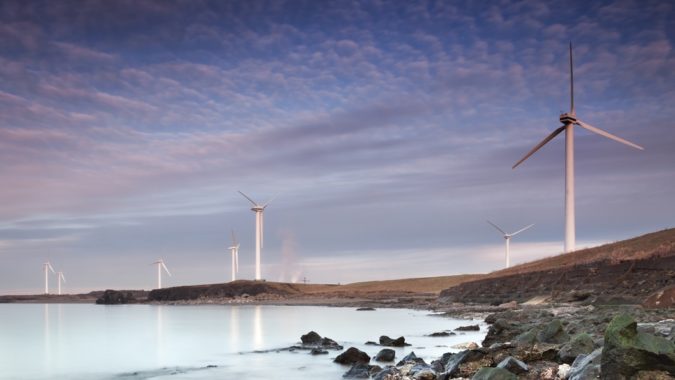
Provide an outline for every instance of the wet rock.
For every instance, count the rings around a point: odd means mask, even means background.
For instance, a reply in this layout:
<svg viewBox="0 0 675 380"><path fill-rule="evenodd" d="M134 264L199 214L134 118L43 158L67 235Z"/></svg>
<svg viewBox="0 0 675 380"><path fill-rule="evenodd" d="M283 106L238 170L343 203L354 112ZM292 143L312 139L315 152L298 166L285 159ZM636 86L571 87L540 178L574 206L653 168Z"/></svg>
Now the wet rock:
<svg viewBox="0 0 675 380"><path fill-rule="evenodd" d="M507 357L498 364L496 368L502 368L514 374L518 375L529 371L529 367L523 362L513 357Z"/></svg>
<svg viewBox="0 0 675 380"><path fill-rule="evenodd" d="M613 319L606 329L601 364L601 375L603 379L627 379L641 371L650 371L654 370L665 371L675 376L675 345L666 339L649 334L638 332L636 323L628 314L621 314Z"/></svg>
<svg viewBox="0 0 675 380"><path fill-rule="evenodd" d="M394 360L395 356L395 352L393 349L389 349L385 348L378 352L375 357L375 361L382 362L390 362Z"/></svg>
<svg viewBox="0 0 675 380"><path fill-rule="evenodd" d="M435 332L428 335L430 337L447 337L452 335L456 335L455 333L444 331L440 332Z"/></svg>
<svg viewBox="0 0 675 380"><path fill-rule="evenodd" d="M517 380L517 376L510 372L506 370L501 368L483 367L471 377L471 380Z"/></svg>
<svg viewBox="0 0 675 380"><path fill-rule="evenodd" d="M359 307L361 308L357 308L356 311L374 311L377 309L370 307Z"/></svg>
<svg viewBox="0 0 675 380"><path fill-rule="evenodd" d="M559 319L553 319L541 330L537 336L537 341L545 343L560 344L568 342L570 339L569 335L564 330L562 323Z"/></svg>
<svg viewBox="0 0 675 380"><path fill-rule="evenodd" d="M373 380L399 380L403 379L403 377L399 369L395 367L387 367L376 374L374 375Z"/></svg>
<svg viewBox="0 0 675 380"><path fill-rule="evenodd" d="M480 329L479 325L475 324L477 325L472 325L462 326L455 328L454 331L479 331Z"/></svg>
<svg viewBox="0 0 675 380"><path fill-rule="evenodd" d="M320 344L322 340L322 337L317 333L313 331L310 331L310 332L301 336L301 341L303 344L316 345Z"/></svg>
<svg viewBox="0 0 675 380"><path fill-rule="evenodd" d="M379 341L380 345L384 346L399 347L403 347L407 345L410 345L405 343L405 338L403 337L402 336L396 339L393 339L385 335L384 335L379 338Z"/></svg>
<svg viewBox="0 0 675 380"><path fill-rule="evenodd" d="M379 344L375 342L372 341L368 341L363 344L368 345L378 346Z"/></svg>
<svg viewBox="0 0 675 380"><path fill-rule="evenodd" d="M370 365L360 362L358 362L353 364L351 368L344 374L343 373L343 378L363 378L367 379L370 378Z"/></svg>
<svg viewBox="0 0 675 380"><path fill-rule="evenodd" d="M564 363L570 364L574 362L577 357L582 354L587 354L591 353L594 349L594 342L592 338L587 334L583 333L574 336L569 342L563 345L558 353L559 360Z"/></svg>
<svg viewBox="0 0 675 380"><path fill-rule="evenodd" d="M415 372L413 376L413 380L436 380L437 376L435 372L429 368L425 368Z"/></svg>
<svg viewBox="0 0 675 380"><path fill-rule="evenodd" d="M333 361L340 364L352 364L361 362L362 363L369 363L370 359L370 356L354 347L350 347L344 352L338 355Z"/></svg>
<svg viewBox="0 0 675 380"><path fill-rule="evenodd" d="M325 349L318 348L314 347L316 348L312 348L310 352L311 355L317 355L328 354L328 351L324 350Z"/></svg>
<svg viewBox="0 0 675 380"><path fill-rule="evenodd" d="M523 332L522 327L501 318L494 321L494 323L489 327L485 338L482 343L485 348L495 343L508 342L513 340L517 336Z"/></svg>
<svg viewBox="0 0 675 380"><path fill-rule="evenodd" d="M323 337L320 343L321 347L326 348L339 349L344 348L335 341L327 337Z"/></svg>
<svg viewBox="0 0 675 380"><path fill-rule="evenodd" d="M397 363L397 367L402 366L405 364L409 363L418 364L422 364L426 365L426 364L422 358L417 357L414 351L407 355Z"/></svg>
<svg viewBox="0 0 675 380"><path fill-rule="evenodd" d="M599 376L600 370L600 365L602 350L602 348L598 348L588 355L579 355L574 361L571 366L568 379L571 380L586 380L595 379Z"/></svg>

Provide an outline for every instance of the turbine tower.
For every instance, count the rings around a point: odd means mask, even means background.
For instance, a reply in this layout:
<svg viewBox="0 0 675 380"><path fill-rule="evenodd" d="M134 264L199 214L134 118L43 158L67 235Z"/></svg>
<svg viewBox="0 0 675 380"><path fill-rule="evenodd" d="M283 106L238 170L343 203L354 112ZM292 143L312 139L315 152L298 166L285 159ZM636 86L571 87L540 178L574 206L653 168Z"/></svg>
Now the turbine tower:
<svg viewBox="0 0 675 380"><path fill-rule="evenodd" d="M63 272L59 271L58 273L57 271L58 289L58 295L61 295L61 281L66 282L66 280L63 274Z"/></svg>
<svg viewBox="0 0 675 380"><path fill-rule="evenodd" d="M510 268L510 239L514 236L534 226L534 224L529 225L511 234L507 233L495 224L488 220L487 222L495 228L501 233L502 233L505 240L506 250L505 249L506 259L506 268Z"/></svg>
<svg viewBox="0 0 675 380"><path fill-rule="evenodd" d="M240 246L237 242L234 230L232 230L232 246L231 246L227 248L231 251L232 259L232 281L236 281L236 273L237 273L239 269L238 260L238 250Z"/></svg>
<svg viewBox="0 0 675 380"><path fill-rule="evenodd" d="M637 149L644 150L641 146L635 144L611 134L577 119L574 106L574 90L573 69L572 46L571 42L569 47L570 67L570 95L571 97L570 112L561 114L559 120L564 125L556 129L530 151L511 168L514 169L543 146L563 131L565 131L565 252L571 252L575 250L575 226L574 163L574 124L592 132Z"/></svg>
<svg viewBox="0 0 675 380"><path fill-rule="evenodd" d="M45 294L49 294L49 286L48 279L49 271L53 272L51 273L55 273L55 272L49 261L48 261L43 264L44 271L45 285Z"/></svg>
<svg viewBox="0 0 675 380"><path fill-rule="evenodd" d="M242 192L239 191L240 194L250 201L254 206L250 209L256 213L256 237L255 241L256 253L256 267L255 280L261 280L261 249L263 245L263 218L264 220L263 213L265 209L273 199L272 199L263 205L260 205Z"/></svg>
<svg viewBox="0 0 675 380"><path fill-rule="evenodd" d="M161 282L162 276L162 270L163 268L170 277L172 275L171 274L161 258L155 262L150 265L157 265L157 272L158 280L157 278L158 283L157 288L160 289L162 288Z"/></svg>

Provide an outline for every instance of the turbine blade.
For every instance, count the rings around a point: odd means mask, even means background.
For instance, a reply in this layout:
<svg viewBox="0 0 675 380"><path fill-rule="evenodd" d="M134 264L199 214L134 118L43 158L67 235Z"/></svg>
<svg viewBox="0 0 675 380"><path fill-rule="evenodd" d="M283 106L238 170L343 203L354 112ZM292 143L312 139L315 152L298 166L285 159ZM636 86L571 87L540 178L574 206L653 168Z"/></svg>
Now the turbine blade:
<svg viewBox="0 0 675 380"><path fill-rule="evenodd" d="M238 191L239 193L247 199L255 206L257 206L257 203L249 197L242 192L240 191Z"/></svg>
<svg viewBox="0 0 675 380"><path fill-rule="evenodd" d="M533 225L534 227L534 224L530 224L532 225L529 225L511 234L511 236L514 236L532 227Z"/></svg>
<svg viewBox="0 0 675 380"><path fill-rule="evenodd" d="M489 223L491 225L503 234L506 235L508 234L500 228L495 224L493 223L488 220L487 219L487 223Z"/></svg>
<svg viewBox="0 0 675 380"><path fill-rule="evenodd" d="M275 195L271 198L263 205L263 209L264 209L274 200L278 197L278 193L277 195Z"/></svg>
<svg viewBox="0 0 675 380"><path fill-rule="evenodd" d="M169 276L172 276L168 269L164 263L165 262L161 262L161 265Z"/></svg>
<svg viewBox="0 0 675 380"><path fill-rule="evenodd" d="M55 274L56 273L55 271L49 262L47 263L49 270L50 268L51 272Z"/></svg>
<svg viewBox="0 0 675 380"><path fill-rule="evenodd" d="M537 145L521 159L515 164L511 168L514 169L533 154L537 151L556 136L562 132L565 128L565 126L561 126L549 135L541 142Z"/></svg>
<svg viewBox="0 0 675 380"><path fill-rule="evenodd" d="M572 47L572 43L571 40L569 45L570 61L570 88L571 104L570 108L572 116L573 115L575 115L574 98L574 86L573 65L573 58Z"/></svg>
<svg viewBox="0 0 675 380"><path fill-rule="evenodd" d="M598 128L594 127L579 120L577 120L577 124L583 128L600 135L624 144L640 150L644 150L644 148L638 145L616 136Z"/></svg>
<svg viewBox="0 0 675 380"><path fill-rule="evenodd" d="M66 282L65 275L64 277L63 273L61 273L60 276L64 283Z"/></svg>
<svg viewBox="0 0 675 380"><path fill-rule="evenodd" d="M231 234L233 243L233 246L236 246L237 244L236 238L234 230L231 230Z"/></svg>

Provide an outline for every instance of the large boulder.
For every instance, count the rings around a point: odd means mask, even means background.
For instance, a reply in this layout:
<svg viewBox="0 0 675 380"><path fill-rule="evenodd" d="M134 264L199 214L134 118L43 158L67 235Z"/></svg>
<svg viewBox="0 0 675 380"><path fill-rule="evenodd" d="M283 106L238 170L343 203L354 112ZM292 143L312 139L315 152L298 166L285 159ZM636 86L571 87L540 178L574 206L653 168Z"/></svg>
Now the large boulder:
<svg viewBox="0 0 675 380"><path fill-rule="evenodd" d="M675 376L675 344L663 338L637 331L637 323L629 315L623 314L614 318L608 326L605 333L601 364L601 378L616 380L629 379L641 371L665 371Z"/></svg>
<svg viewBox="0 0 675 380"><path fill-rule="evenodd" d="M375 357L375 361L382 362L390 362L394 360L395 356L395 351L392 349L385 348L378 352Z"/></svg>
<svg viewBox="0 0 675 380"><path fill-rule="evenodd" d="M340 364L342 364L367 363L370 361L370 356L354 347L350 347L345 351L337 356L333 361Z"/></svg>
<svg viewBox="0 0 675 380"><path fill-rule="evenodd" d="M410 345L405 343L405 338L402 336L398 338L394 339L391 338L385 335L381 336L380 335L379 341L380 345L385 346L398 347L402 347L408 345Z"/></svg>
<svg viewBox="0 0 675 380"><path fill-rule="evenodd" d="M313 331L310 331L310 332L301 336L301 340L302 344L311 345L318 345L322 342L322 337L317 333Z"/></svg>
<svg viewBox="0 0 675 380"><path fill-rule="evenodd" d="M576 335L567 343L563 345L558 353L558 356L561 362L569 364L573 363L578 356L582 354L587 354L591 353L594 349L594 342L591 336L582 332L581 334Z"/></svg>
<svg viewBox="0 0 675 380"><path fill-rule="evenodd" d="M472 376L471 380L517 380L517 376L514 374L502 368L484 367L477 372Z"/></svg>

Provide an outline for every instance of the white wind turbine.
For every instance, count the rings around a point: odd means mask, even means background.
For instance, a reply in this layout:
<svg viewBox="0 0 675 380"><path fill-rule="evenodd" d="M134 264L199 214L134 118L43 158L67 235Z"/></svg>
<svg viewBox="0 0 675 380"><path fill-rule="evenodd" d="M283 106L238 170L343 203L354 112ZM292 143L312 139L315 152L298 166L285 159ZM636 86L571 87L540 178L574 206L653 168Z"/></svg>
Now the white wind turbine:
<svg viewBox="0 0 675 380"><path fill-rule="evenodd" d="M161 284L162 274L162 270L163 268L170 277L172 275L171 274L161 258L155 262L150 265L157 265L157 269L158 283L157 288L160 289L162 288Z"/></svg>
<svg viewBox="0 0 675 380"><path fill-rule="evenodd" d="M534 226L534 224L529 225L511 234L507 233L495 224L489 221L486 221L504 235L505 242L506 248L505 252L506 256L506 268L510 268L510 239L514 236Z"/></svg>
<svg viewBox="0 0 675 380"><path fill-rule="evenodd" d="M254 206L250 209L256 213L256 238L255 242L256 250L256 269L255 280L261 280L261 264L260 255L261 249L263 245L263 213L265 209L273 199L273 198L269 201L263 205L260 205L242 192L239 191L240 194L250 201Z"/></svg>
<svg viewBox="0 0 675 380"><path fill-rule="evenodd" d="M45 294L49 294L49 286L48 279L49 271L53 272L51 273L55 273L55 272L49 261L48 261L43 264L45 281Z"/></svg>
<svg viewBox="0 0 675 380"><path fill-rule="evenodd" d="M241 244L237 243L236 237L234 231L232 231L232 246L231 246L227 248L231 251L232 259L232 281L236 281L236 273L237 273L239 269L238 260L238 250Z"/></svg>
<svg viewBox="0 0 675 380"><path fill-rule="evenodd" d="M61 295L61 281L66 282L65 275L64 277L63 272L59 271L58 273L57 271L58 289L58 294Z"/></svg>
<svg viewBox="0 0 675 380"><path fill-rule="evenodd" d="M575 250L575 226L574 163L574 125L577 125L587 130L629 146L642 150L642 147L578 120L575 113L574 102L573 62L572 55L572 44L570 43L569 51L570 55L570 82L571 104L571 111L560 115L559 120L563 125L550 134L530 151L511 168L514 169L552 139L563 131L565 131L565 233L565 252L570 252Z"/></svg>

